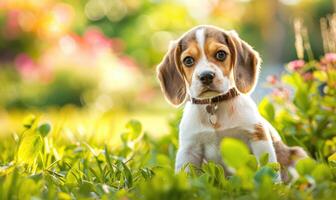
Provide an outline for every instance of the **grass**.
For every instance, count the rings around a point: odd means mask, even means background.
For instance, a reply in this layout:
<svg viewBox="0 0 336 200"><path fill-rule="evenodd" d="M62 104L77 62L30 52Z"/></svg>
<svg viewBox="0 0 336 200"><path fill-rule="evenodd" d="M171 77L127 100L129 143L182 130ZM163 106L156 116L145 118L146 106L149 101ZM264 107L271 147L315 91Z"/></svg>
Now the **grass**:
<svg viewBox="0 0 336 200"><path fill-rule="evenodd" d="M2 136L0 144L0 199L237 199L333 199L336 194L336 173L335 162L331 159L329 163L307 159L298 164L300 179L288 185L272 183L277 165L268 164L262 161L259 167L253 155L246 154L246 147L237 141L233 140L224 140L221 150L225 149L224 158L237 171L233 177L225 178L222 168L212 163L204 164L200 171L193 170L190 174L180 173L175 175L173 169L177 145L177 127L179 116L169 122L171 128L169 133L155 138L144 131L141 122L134 120L129 121L119 135L110 131L110 127L105 130L108 134L100 134L103 124L95 123L94 129L90 129L88 124L83 124L76 129L67 127L66 123L61 123L52 121L47 123L39 117L29 115L21 124L21 131L16 134ZM114 138L114 143L109 141Z"/></svg>

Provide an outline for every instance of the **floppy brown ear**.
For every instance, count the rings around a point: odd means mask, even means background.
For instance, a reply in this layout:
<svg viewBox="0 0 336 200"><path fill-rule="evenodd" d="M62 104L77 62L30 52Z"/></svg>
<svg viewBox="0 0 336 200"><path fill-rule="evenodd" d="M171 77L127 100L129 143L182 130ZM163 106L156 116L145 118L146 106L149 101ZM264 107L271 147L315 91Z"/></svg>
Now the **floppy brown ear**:
<svg viewBox="0 0 336 200"><path fill-rule="evenodd" d="M257 82L260 64L261 60L259 54L248 44L244 41L240 39L237 33L233 31L230 31L228 40L229 46L233 46L235 50L234 52L236 59L233 67L235 84L238 90L243 93L247 93L252 92Z"/></svg>
<svg viewBox="0 0 336 200"><path fill-rule="evenodd" d="M166 54L161 62L157 67L157 72L158 78L160 82L161 88L167 100L172 104L176 106L177 106L183 103L186 97L186 89L185 82L181 74L178 69L178 63L176 59L178 57L179 53L179 49L176 43L175 43L171 45L169 50Z"/></svg>

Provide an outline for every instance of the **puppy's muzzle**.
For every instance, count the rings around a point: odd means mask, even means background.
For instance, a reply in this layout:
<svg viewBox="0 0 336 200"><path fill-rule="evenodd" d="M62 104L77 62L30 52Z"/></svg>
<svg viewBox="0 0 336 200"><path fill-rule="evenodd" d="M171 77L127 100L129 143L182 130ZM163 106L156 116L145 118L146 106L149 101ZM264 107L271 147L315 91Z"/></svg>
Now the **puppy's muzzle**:
<svg viewBox="0 0 336 200"><path fill-rule="evenodd" d="M202 72L199 76L199 78L203 85L210 85L213 81L213 80L215 77L215 73L210 71L204 71L206 72Z"/></svg>

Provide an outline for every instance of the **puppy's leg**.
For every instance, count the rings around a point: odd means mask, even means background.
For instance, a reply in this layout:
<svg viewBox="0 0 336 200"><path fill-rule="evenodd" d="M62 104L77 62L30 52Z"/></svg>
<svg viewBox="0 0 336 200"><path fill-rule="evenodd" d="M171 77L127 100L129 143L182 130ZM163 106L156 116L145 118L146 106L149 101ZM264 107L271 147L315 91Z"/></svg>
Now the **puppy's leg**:
<svg viewBox="0 0 336 200"><path fill-rule="evenodd" d="M279 134L275 128L267 121L265 119L265 123L269 130L274 146L276 154L277 159L281 166L281 174L282 180L286 183L290 181L290 180L294 181L299 177L298 173L295 168L296 163L300 160L308 157L307 153L300 147L289 147L282 142ZM289 175L290 173L291 177Z"/></svg>
<svg viewBox="0 0 336 200"><path fill-rule="evenodd" d="M268 153L269 156L268 159L269 162L277 162L277 159L275 149L272 140L268 131L268 129L265 129L263 124L256 124L254 128L254 130L251 134L250 141L250 146L254 155L256 156L259 161L261 155L262 156L264 153ZM278 174L277 181L280 182L281 180L281 176L279 172Z"/></svg>
<svg viewBox="0 0 336 200"><path fill-rule="evenodd" d="M286 145L281 141L274 141L274 144L277 157L279 162L281 166L281 172L282 180L285 182L294 181L299 177L298 173L295 168L296 163L300 160L308 157L307 153L300 147L289 147ZM291 177L288 176L290 173Z"/></svg>
<svg viewBox="0 0 336 200"><path fill-rule="evenodd" d="M201 145L200 144L196 144L192 145L191 144L187 145L181 145L177 152L175 164L175 171L176 173L180 171L183 166L188 163L192 164L196 167L200 167L203 159L203 150ZM189 171L189 169L187 166L186 171Z"/></svg>
<svg viewBox="0 0 336 200"><path fill-rule="evenodd" d="M204 146L204 157L206 161L212 161L216 163L221 165L223 168L226 176L232 175L234 172L234 170L228 167L224 162L221 155L220 151L219 144L207 144L205 145Z"/></svg>
<svg viewBox="0 0 336 200"><path fill-rule="evenodd" d="M269 154L269 162L277 162L277 160L275 150L273 146L273 143L269 133L268 129L264 127L264 125L262 123L254 125L254 130L250 133L250 144L253 154L259 159L262 154L267 153Z"/></svg>

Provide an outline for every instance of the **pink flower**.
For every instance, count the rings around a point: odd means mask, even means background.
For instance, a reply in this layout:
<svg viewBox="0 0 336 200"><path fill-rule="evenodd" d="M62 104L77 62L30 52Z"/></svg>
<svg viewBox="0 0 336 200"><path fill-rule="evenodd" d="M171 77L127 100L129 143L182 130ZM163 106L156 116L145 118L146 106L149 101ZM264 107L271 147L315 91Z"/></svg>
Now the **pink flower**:
<svg viewBox="0 0 336 200"><path fill-rule="evenodd" d="M15 60L16 68L17 66L18 70L22 70L27 71L32 70L34 67L33 61L32 60L27 54L23 53L21 54L19 54L16 58Z"/></svg>
<svg viewBox="0 0 336 200"><path fill-rule="evenodd" d="M273 85L277 83L278 81L278 79L276 75L271 75L267 76L267 79L266 79L269 84Z"/></svg>
<svg viewBox="0 0 336 200"><path fill-rule="evenodd" d="M307 72L303 74L302 75L304 80L306 81L310 81L314 79L313 73L311 72Z"/></svg>
<svg viewBox="0 0 336 200"><path fill-rule="evenodd" d="M27 54L23 53L18 55L17 56L15 59L15 65L17 69L20 73L22 76L27 77L33 77L37 74L35 73L36 69L36 65L33 61Z"/></svg>
<svg viewBox="0 0 336 200"><path fill-rule="evenodd" d="M327 53L327 55L326 53L324 57L326 62L328 63L332 63L336 62L336 53Z"/></svg>
<svg viewBox="0 0 336 200"><path fill-rule="evenodd" d="M304 68L305 62L302 60L296 60L289 62L287 66L288 70L294 72L292 71L297 71L301 69L303 66Z"/></svg>
<svg viewBox="0 0 336 200"><path fill-rule="evenodd" d="M20 31L19 18L20 12L16 10L12 10L9 12L8 13L5 26L4 27L4 33L6 38L10 38L11 39L15 38L19 35Z"/></svg>
<svg viewBox="0 0 336 200"><path fill-rule="evenodd" d="M85 32L84 36L84 40L90 47L97 48L105 47L106 48L110 48L111 46L111 40L104 35L101 31L100 29L96 28L90 28Z"/></svg>
<svg viewBox="0 0 336 200"><path fill-rule="evenodd" d="M290 93L289 89L282 87L278 88L277 88L272 91L272 95L276 97L280 97L282 99L288 99L290 95Z"/></svg>
<svg viewBox="0 0 336 200"><path fill-rule="evenodd" d="M136 62L131 58L127 56L120 56L119 58L122 64L127 67L134 68L137 66Z"/></svg>
<svg viewBox="0 0 336 200"><path fill-rule="evenodd" d="M320 70L325 71L327 71L328 67L326 63L323 62L323 59L318 66Z"/></svg>

